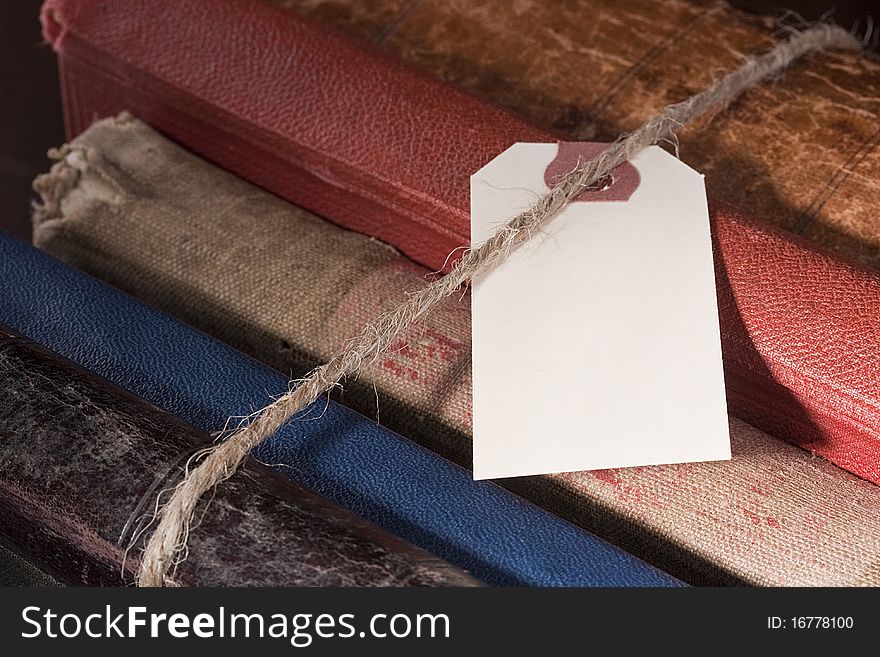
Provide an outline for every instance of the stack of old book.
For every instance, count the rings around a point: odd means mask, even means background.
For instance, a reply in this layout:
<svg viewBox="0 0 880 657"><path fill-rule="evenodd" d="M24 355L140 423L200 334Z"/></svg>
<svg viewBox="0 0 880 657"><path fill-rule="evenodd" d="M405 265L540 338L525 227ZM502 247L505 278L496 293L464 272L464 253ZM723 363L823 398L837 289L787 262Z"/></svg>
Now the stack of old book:
<svg viewBox="0 0 880 657"><path fill-rule="evenodd" d="M714 1L613 5L585 0L564 9L499 10L490 3L382 2L368 12L352 1L343 13L296 1L48 0L43 13L45 34L59 55L70 143L54 153L53 170L36 180L35 244L66 264L9 240L0 240L0 267L11 291L0 299L4 368L28 402L3 420L21 439L2 445L3 473L17 544L44 555L57 577L114 582L148 531L155 494L175 484L188 460L230 417L246 417L326 358L371 318L447 265L450 252L469 241L468 176L515 141L606 140L637 126L657 108L702 88L714 73L773 42L773 26ZM856 53L828 53L798 62L780 81L751 90L733 106L682 133L681 158L707 175L733 454L731 461L558 474L484 483L470 477L471 389L469 296L450 298L392 352L257 449L247 473L221 486L175 576L183 583L646 585L709 584L880 585L880 272L880 231L871 210L880 200L880 60ZM40 422L40 405L69 409L63 427ZM103 515L94 510L95 495L120 501ZM34 451L21 448L38 424L43 437ZM52 548L40 548L29 526L53 537ZM67 388L44 390L45 378L71 380ZM71 395L100 410L85 417Z"/></svg>

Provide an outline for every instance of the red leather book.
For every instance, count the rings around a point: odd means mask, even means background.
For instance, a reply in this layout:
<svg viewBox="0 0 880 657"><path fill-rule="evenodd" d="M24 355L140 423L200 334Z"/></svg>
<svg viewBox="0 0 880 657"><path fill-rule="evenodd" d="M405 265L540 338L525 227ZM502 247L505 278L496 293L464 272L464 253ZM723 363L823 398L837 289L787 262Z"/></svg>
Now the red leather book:
<svg viewBox="0 0 880 657"><path fill-rule="evenodd" d="M552 141L557 138L467 94L398 63L379 52L281 10L250 0L112 0L98 4L84 0L47 0L43 15L46 36L59 53L68 132L75 135L96 119L128 109L191 150L257 184L342 225L382 239L433 270L441 268L452 249L468 242L468 176L514 141ZM726 209L714 211L724 355L731 411L758 426L824 456L861 477L880 483L880 278L877 273L838 260L784 234Z"/></svg>

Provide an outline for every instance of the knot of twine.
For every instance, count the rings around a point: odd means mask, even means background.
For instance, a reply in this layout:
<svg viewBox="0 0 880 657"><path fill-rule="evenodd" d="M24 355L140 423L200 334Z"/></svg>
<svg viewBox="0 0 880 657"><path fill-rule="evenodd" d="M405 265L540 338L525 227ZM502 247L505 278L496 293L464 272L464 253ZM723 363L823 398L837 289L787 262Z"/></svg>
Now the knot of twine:
<svg viewBox="0 0 880 657"><path fill-rule="evenodd" d="M667 106L630 134L621 136L598 156L574 169L530 207L503 225L485 242L476 248L467 250L446 275L413 292L397 307L380 315L328 361L315 369L296 387L260 411L251 422L217 445L203 451L201 461L175 488L169 501L157 511L158 523L143 553L138 578L139 586L163 586L168 573L182 558L195 509L201 497L221 482L232 476L253 449L279 429L282 425L348 376L357 372L364 364L380 355L440 301L456 292L467 281L500 265L513 248L529 239L541 225L556 215L582 192L645 147L674 137L679 130L711 108L724 108L745 91L807 53L833 48L855 50L862 46L853 35L839 27L823 24L796 34L766 53L749 57L737 68L687 100Z"/></svg>

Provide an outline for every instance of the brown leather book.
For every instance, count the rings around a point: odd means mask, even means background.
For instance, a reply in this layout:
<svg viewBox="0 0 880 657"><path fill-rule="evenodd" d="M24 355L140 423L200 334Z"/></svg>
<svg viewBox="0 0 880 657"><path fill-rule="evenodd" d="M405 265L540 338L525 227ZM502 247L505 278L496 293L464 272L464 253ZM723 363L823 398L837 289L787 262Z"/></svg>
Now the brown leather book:
<svg viewBox="0 0 880 657"><path fill-rule="evenodd" d="M208 435L0 326L0 511L0 525L6 541L63 582L84 585L131 585L158 493L179 483L188 460L212 441ZM386 532L251 460L198 509L200 528L190 534L188 555L171 578L177 585L396 586L472 586L478 584L463 572Z"/></svg>
<svg viewBox="0 0 880 657"><path fill-rule="evenodd" d="M570 138L603 141L633 129L665 104L682 100L742 61L744 56L767 48L785 32L774 19L744 13L722 0L629 0L572 0L549 3L533 0L513 4L499 0L420 0L378 0L367 5L351 0L270 0L274 4L311 17L373 43L397 57ZM729 108L688 128L680 134L680 157L705 175L710 198L731 203L748 215L769 221L874 267L880 267L880 226L876 209L880 204L880 57L875 53L834 52L810 55L775 81L753 88Z"/></svg>

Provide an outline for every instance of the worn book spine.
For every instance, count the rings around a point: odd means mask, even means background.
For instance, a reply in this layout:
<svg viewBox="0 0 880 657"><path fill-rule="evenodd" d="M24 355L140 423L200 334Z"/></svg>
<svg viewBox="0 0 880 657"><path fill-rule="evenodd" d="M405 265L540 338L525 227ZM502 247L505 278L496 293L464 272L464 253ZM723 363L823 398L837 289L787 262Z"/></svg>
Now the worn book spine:
<svg viewBox="0 0 880 657"><path fill-rule="evenodd" d="M82 585L131 585L145 529L151 520L156 495L178 483L189 460L212 440L208 435L64 359L0 326L0 498L0 529L7 539L64 581ZM291 586L472 586L478 583L463 572L385 532L252 460L211 498L209 512L199 508L200 530L191 537L188 556L177 568L172 580L176 585Z"/></svg>
<svg viewBox="0 0 880 657"><path fill-rule="evenodd" d="M43 14L46 37L58 51L69 134L78 134L96 118L129 109L190 150L277 194L346 227L385 241L433 271L443 268L453 250L469 242L468 181L471 174L515 141L554 141L560 133L536 128L473 96L404 65L384 54L283 10L250 0L113 0L96 4L82 0L47 0ZM714 216L725 366L731 410L768 432L800 445L871 481L880 481L880 395L876 274L850 266L720 204ZM852 166L870 167L880 106L860 85L880 89L880 64L854 54L826 53L797 64L783 80L804 89L804 99L775 83L748 93L755 106L736 106L722 144L711 141L721 114L703 136L682 135L685 152L695 149L716 199L743 202L755 217L791 225L777 203L750 203L750 199L771 199L781 185L807 218L817 214L805 200L815 197L816 209L826 206L831 190L858 183L846 200L867 219L860 226L874 225L871 199L880 199L874 176L848 176ZM634 28L625 39L602 43L632 65L611 67L620 75L620 91L607 96L608 108L596 107L596 117L627 116L612 128L589 135L581 124L577 136L608 138L635 126L660 105L687 97L728 61L714 38L699 44L709 63L699 82L675 83L691 69L660 66L670 55ZM635 21L639 11L658 20L668 47L713 25L725 26L730 40L749 51L767 46L770 35L712 2L695 14L678 2L670 13L645 6L620 10ZM458 3L448 11L420 6L399 26L401 39L411 32L438 50L437 68L444 69L454 55L439 53L447 41L419 31L436 18L440 35L457 25L476 39L466 20L489 29L470 3ZM563 65L583 74L543 103L564 102L594 70L589 55L604 63L615 58L589 50L574 64L549 47ZM748 126L757 115L791 136L782 142ZM524 100L517 108L539 120L541 105L525 101L540 96L523 87L513 93ZM467 69L478 75L481 49L469 41ZM814 118L819 128L789 115L788 106ZM759 151L774 154L773 160L734 158ZM740 146L734 137L749 133L753 141ZM469 86L493 96L479 79ZM613 23L616 9L598 12ZM418 50L401 46L402 55Z"/></svg>
<svg viewBox="0 0 880 657"><path fill-rule="evenodd" d="M422 283L429 273L384 244L328 223L196 158L132 118L99 122L58 156L62 159L37 185L46 200L37 212L36 241L41 247L247 352L294 379L306 373L379 312ZM878 583L880 575L872 561L880 544L880 488L731 416L733 461L572 473L507 480L504 484L536 503L596 533L691 582L706 584L849 585ZM471 392L469 299L467 294L444 301L407 339L342 387L341 400L457 462L467 464L470 458ZM851 294L863 273L830 260L824 262L827 281L840 278L839 294ZM724 329L739 337L728 297L722 316ZM807 431L799 416L779 416L795 432ZM766 284L751 303L763 303L774 291ZM759 253L761 239L777 239L756 229L752 238ZM877 295L877 279L866 275L862 282ZM778 251L778 257L796 265L789 252ZM812 340L813 336L794 336L791 340Z"/></svg>

